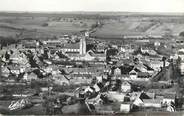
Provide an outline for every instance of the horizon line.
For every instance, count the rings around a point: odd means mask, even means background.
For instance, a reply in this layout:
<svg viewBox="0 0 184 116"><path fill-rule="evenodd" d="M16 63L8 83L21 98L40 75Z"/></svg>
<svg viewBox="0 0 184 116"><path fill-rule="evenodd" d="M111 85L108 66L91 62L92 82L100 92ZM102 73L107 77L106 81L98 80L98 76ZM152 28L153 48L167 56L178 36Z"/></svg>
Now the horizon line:
<svg viewBox="0 0 184 116"><path fill-rule="evenodd" d="M0 11L0 13L58 13L56 14L65 13L128 13L143 14L179 14L184 15L184 12L151 12L147 11L149 12L145 11L146 12L138 11L91 11L93 10L89 11L33 11L35 10L31 11L14 11L8 10L10 11L2 10L4 11Z"/></svg>

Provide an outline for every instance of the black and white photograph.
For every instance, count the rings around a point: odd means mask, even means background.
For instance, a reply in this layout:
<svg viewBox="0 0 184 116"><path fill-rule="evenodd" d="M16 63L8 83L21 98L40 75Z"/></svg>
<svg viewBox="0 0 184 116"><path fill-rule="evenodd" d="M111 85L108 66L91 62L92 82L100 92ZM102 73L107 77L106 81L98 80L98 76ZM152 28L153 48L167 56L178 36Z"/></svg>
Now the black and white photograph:
<svg viewBox="0 0 184 116"><path fill-rule="evenodd" d="M184 116L184 0L0 0L0 116L9 115L70 115L74 116L85 115L111 115L134 116Z"/></svg>

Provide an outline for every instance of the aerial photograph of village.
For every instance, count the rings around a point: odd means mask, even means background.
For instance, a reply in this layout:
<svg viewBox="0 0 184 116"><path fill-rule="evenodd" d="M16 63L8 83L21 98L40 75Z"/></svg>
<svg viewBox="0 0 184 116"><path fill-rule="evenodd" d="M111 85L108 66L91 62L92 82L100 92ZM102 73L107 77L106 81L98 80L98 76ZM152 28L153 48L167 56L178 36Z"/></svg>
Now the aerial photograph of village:
<svg viewBox="0 0 184 116"><path fill-rule="evenodd" d="M0 8L0 115L115 115L138 116L179 116L184 114L184 8L182 13L177 13L174 11L170 13L137 12L114 12L116 11L108 12L91 12L80 10L76 10L69 12L19 12L18 3L16 3L18 11L9 10L5 11ZM62 0L63 4L57 0L53 0L61 7L65 6L66 0ZM77 2L71 3L72 8ZM162 0L165 1L176 1L174 0ZM16 0L20 2L25 0ZM84 0L75 0L79 2ZM5 4L0 0L0 3ZM125 3L122 7L126 6Z"/></svg>

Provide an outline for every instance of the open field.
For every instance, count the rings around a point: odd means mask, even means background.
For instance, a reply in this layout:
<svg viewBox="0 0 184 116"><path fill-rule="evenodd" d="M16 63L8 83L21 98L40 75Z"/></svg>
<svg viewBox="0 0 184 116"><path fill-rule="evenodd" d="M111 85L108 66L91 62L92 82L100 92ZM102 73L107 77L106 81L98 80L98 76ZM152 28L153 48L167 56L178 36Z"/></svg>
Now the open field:
<svg viewBox="0 0 184 116"><path fill-rule="evenodd" d="M13 16L15 15L9 16L1 16L0 14L0 36L9 37L17 37L22 34L22 36L28 35L33 37L38 36L49 36L47 37L54 36L58 36L64 34L78 33L79 32L85 30L92 28L90 27L96 22L92 20L84 20L63 18L53 17L48 17L30 16Z"/></svg>
<svg viewBox="0 0 184 116"><path fill-rule="evenodd" d="M113 36L111 35L118 36L128 35L130 36L134 35L136 36L143 35L147 36L146 35L160 36L169 34L178 36L180 32L184 31L184 20L183 22L184 17L156 17L158 18L152 17L133 17L129 16L131 17L124 17L122 18L118 21L106 21L103 26L103 27L97 30L94 34L94 36Z"/></svg>
<svg viewBox="0 0 184 116"><path fill-rule="evenodd" d="M50 38L54 36L59 36L63 34L79 33L81 31L91 29L91 26L95 24L99 21L102 23L102 27L97 27L96 31L91 36L101 37L114 38L122 38L123 35L133 35L137 36L142 35L150 35L159 36L169 34L173 35L177 35L184 30L184 14L174 14L170 15L164 14L151 14L129 13L112 13L108 12L104 13L86 12L69 13L64 13L25 13L0 13L0 36L9 37L19 38L34 37L41 38L45 37Z"/></svg>

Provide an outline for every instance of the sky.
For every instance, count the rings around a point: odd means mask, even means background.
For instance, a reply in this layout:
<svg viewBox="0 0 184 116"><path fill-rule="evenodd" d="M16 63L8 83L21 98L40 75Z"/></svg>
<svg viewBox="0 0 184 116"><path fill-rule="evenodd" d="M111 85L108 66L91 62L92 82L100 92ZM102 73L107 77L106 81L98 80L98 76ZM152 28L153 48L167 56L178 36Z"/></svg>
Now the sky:
<svg viewBox="0 0 184 116"><path fill-rule="evenodd" d="M184 0L0 0L0 11L24 11L28 12L31 11L46 12L50 12L75 11L116 11L135 12L175 12L184 13Z"/></svg>

